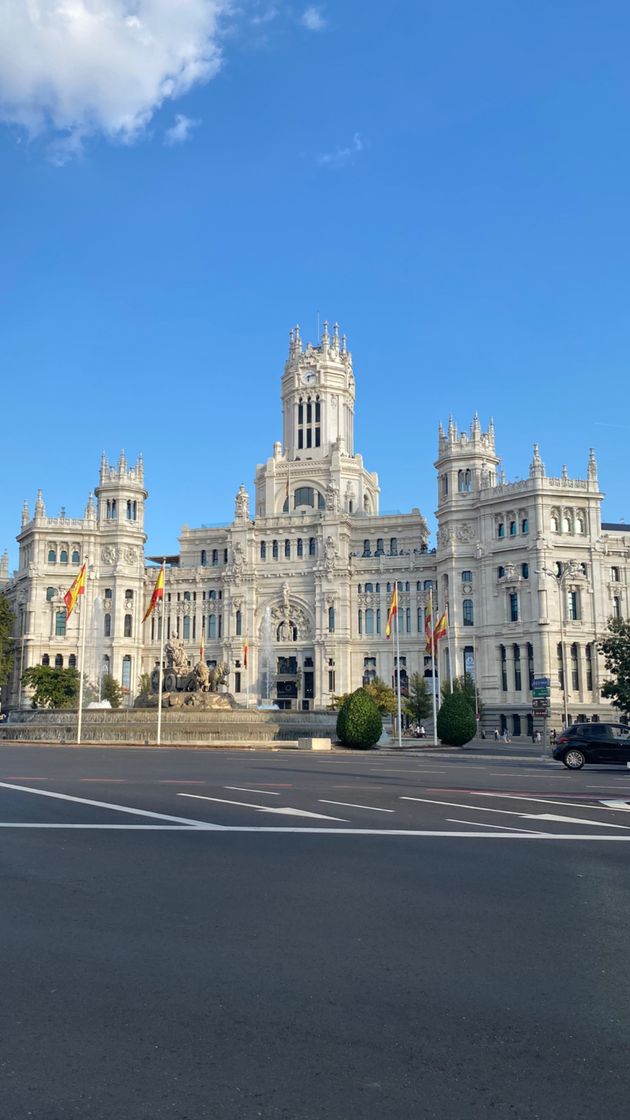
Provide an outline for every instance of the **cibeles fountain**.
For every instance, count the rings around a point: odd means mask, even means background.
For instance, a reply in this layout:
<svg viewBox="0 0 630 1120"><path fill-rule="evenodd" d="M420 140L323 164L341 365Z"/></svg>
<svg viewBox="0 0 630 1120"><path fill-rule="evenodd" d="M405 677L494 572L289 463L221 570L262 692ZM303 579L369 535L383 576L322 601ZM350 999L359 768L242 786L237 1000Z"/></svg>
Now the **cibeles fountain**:
<svg viewBox="0 0 630 1120"><path fill-rule="evenodd" d="M194 708L210 711L230 711L236 708L236 703L226 687L230 669L225 662L211 667L201 658L191 669L183 641L173 638L168 641L164 649L165 663L162 674L162 707L183 708ZM140 693L133 706L137 708L157 707L160 684L160 671L158 666L151 674L151 693Z"/></svg>

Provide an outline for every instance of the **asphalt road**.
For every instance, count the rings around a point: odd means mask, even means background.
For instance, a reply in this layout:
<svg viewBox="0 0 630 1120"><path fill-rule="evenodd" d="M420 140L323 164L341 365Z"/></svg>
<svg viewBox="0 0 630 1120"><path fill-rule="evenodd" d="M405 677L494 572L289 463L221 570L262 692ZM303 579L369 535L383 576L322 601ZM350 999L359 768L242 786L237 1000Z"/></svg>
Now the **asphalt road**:
<svg viewBox="0 0 630 1120"><path fill-rule="evenodd" d="M262 752L1 747L0 752L0 929L3 969L0 1024L0 1117L42 1120L160 1120L324 1120L421 1120L624 1118L628 1115L630 771L593 766L572 774L532 752L303 754L292 751Z"/></svg>

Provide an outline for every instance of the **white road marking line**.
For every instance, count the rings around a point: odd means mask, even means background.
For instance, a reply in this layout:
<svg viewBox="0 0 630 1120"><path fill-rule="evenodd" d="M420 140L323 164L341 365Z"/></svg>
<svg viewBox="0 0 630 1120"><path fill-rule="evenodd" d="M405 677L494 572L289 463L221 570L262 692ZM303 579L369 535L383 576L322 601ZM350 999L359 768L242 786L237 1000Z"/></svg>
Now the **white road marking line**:
<svg viewBox="0 0 630 1120"><path fill-rule="evenodd" d="M236 791L249 792L260 795L275 796L280 796L279 792L273 791L253 789L242 787L224 786L223 788L227 790Z"/></svg>
<svg viewBox="0 0 630 1120"><path fill-rule="evenodd" d="M183 793L179 793L178 796L185 797L218 803L254 809L259 812L306 817L336 821L344 821L344 818L336 818L325 815L306 811L290 807L278 807L262 806L223 799L209 797L207 796Z"/></svg>
<svg viewBox="0 0 630 1120"><path fill-rule="evenodd" d="M46 790L0 782L0 787L20 792L25 792L49 798L56 799L129 814L186 825L193 827L206 826L206 822L150 811L68 795ZM213 825L210 827L220 830L221 825Z"/></svg>
<svg viewBox="0 0 630 1120"><path fill-rule="evenodd" d="M620 811L630 811L630 804L627 799L600 799L600 802L605 808Z"/></svg>
<svg viewBox="0 0 630 1120"><path fill-rule="evenodd" d="M460 823L466 825L474 825L478 827L489 827L495 829L512 832L518 832L523 833L536 834L536 830L519 828L514 826L505 826L493 825L479 822L460 820L452 818L446 818L451 823ZM546 834L540 833L542 835Z"/></svg>
<svg viewBox="0 0 630 1120"><path fill-rule="evenodd" d="M527 815L513 811L493 809L485 806L478 806L462 803L457 803L405 796L401 796L400 799L443 806L461 808L468 808L469 810L496 813L503 815L511 815L519 817Z"/></svg>
<svg viewBox="0 0 630 1120"><path fill-rule="evenodd" d="M202 821L199 828L191 828L190 825L162 824L149 825L137 824L96 824L19 822L0 822L0 828L50 829L79 830L106 830L149 831L165 831L186 832L190 833L198 831L217 831L217 826L205 826Z"/></svg>
<svg viewBox="0 0 630 1120"><path fill-rule="evenodd" d="M544 797L534 797L523 794L524 795L480 791L476 791L475 796L514 800L521 802L529 802L538 803L546 805L555 805L563 807L585 808L583 804L564 801L559 801ZM598 806L587 806L585 807L594 809Z"/></svg>
<svg viewBox="0 0 630 1120"><path fill-rule="evenodd" d="M318 799L318 803L334 805L345 807L349 807L374 811L390 813L394 813L396 810L350 803L346 803L324 799Z"/></svg>
<svg viewBox="0 0 630 1120"><path fill-rule="evenodd" d="M628 829L630 826L626 826L605 822L590 820L582 818L576 818L548 813L550 814L520 814L523 819L542 820L558 821L569 823L578 823L584 825L590 825L598 827L602 827L622 829Z"/></svg>

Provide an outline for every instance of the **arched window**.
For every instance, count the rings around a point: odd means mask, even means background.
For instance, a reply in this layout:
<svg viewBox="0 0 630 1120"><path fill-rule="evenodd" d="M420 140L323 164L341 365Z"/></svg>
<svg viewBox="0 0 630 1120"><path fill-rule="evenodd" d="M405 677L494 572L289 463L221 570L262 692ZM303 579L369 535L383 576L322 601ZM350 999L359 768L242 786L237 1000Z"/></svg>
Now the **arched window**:
<svg viewBox="0 0 630 1120"><path fill-rule="evenodd" d="M381 612L380 608L377 608L376 613L376 632L379 636L381 632Z"/></svg>
<svg viewBox="0 0 630 1120"><path fill-rule="evenodd" d="M363 557L367 557L371 556L371 545L369 539L364 539L363 546Z"/></svg>
<svg viewBox="0 0 630 1120"><path fill-rule="evenodd" d="M468 570L464 570L461 574L461 580L463 584L472 584L473 580L473 575L472 571Z"/></svg>
<svg viewBox="0 0 630 1120"><path fill-rule="evenodd" d="M497 571L497 578L500 579L505 577L505 570L504 566L498 566Z"/></svg>
<svg viewBox="0 0 630 1120"><path fill-rule="evenodd" d="M518 593L514 592L509 594L509 621L514 622L519 621L519 610Z"/></svg>
<svg viewBox="0 0 630 1120"><path fill-rule="evenodd" d="M261 540L260 545L260 559L264 561L266 558L266 542Z"/></svg>
<svg viewBox="0 0 630 1120"><path fill-rule="evenodd" d="M272 544L272 558L276 560L278 559L278 541L273 539Z"/></svg>
<svg viewBox="0 0 630 1120"><path fill-rule="evenodd" d="M298 538L296 544L296 550L297 558L303 558L303 542L302 538Z"/></svg>
<svg viewBox="0 0 630 1120"><path fill-rule="evenodd" d="M104 630L103 628L104 637L108 638L111 637L112 629L112 616L110 613L106 613L103 618L103 622Z"/></svg>
<svg viewBox="0 0 630 1120"><path fill-rule="evenodd" d="M497 536L500 540L505 537L505 525L502 521L497 523Z"/></svg>
<svg viewBox="0 0 630 1120"><path fill-rule="evenodd" d="M551 532L559 532L559 521L557 515L552 512L550 520Z"/></svg>
<svg viewBox="0 0 630 1120"><path fill-rule="evenodd" d="M458 471L458 488L459 492L470 492L472 485L472 477L470 469Z"/></svg>
<svg viewBox="0 0 630 1120"><path fill-rule="evenodd" d="M585 534L585 523L583 517L579 514L576 520L576 529L577 533L581 534Z"/></svg>
<svg viewBox="0 0 630 1120"><path fill-rule="evenodd" d="M448 495L448 474L443 474L440 481L441 483L441 492L442 496Z"/></svg>
<svg viewBox="0 0 630 1120"><path fill-rule="evenodd" d="M620 596L613 596L612 601L612 617L615 619L621 619L621 601Z"/></svg>
<svg viewBox="0 0 630 1120"><path fill-rule="evenodd" d="M309 556L316 556L316 538L309 538Z"/></svg>
<svg viewBox="0 0 630 1120"><path fill-rule="evenodd" d="M104 598L107 600L112 600L113 596L113 590L110 588L106 588L104 591Z"/></svg>
<svg viewBox="0 0 630 1120"><path fill-rule="evenodd" d="M51 546L48 552L48 563L55 564L57 560L56 548Z"/></svg>
<svg viewBox="0 0 630 1120"><path fill-rule="evenodd" d="M126 589L125 590L125 600L132 602L134 597L134 594L133 589L128 588Z"/></svg>
<svg viewBox="0 0 630 1120"><path fill-rule="evenodd" d="M187 641L190 640L191 628L191 623L190 616L186 615L183 618L183 632L182 634L183 640ZM126 616L126 620L129 617L131 616ZM130 634L126 636L130 636Z"/></svg>
<svg viewBox="0 0 630 1120"><path fill-rule="evenodd" d="M215 589L212 589L208 591L208 596L207 596L209 600L216 600L217 596L217 593Z"/></svg>
<svg viewBox="0 0 630 1120"><path fill-rule="evenodd" d="M61 654L57 654L55 658L55 668L63 668L63 657Z"/></svg>
<svg viewBox="0 0 630 1120"><path fill-rule="evenodd" d="M132 637L132 614L125 614L124 619L124 637L128 638Z"/></svg>
<svg viewBox="0 0 630 1120"><path fill-rule="evenodd" d="M46 600L49 602L53 600L55 593L55 588L51 586L48 586L46 592Z"/></svg>
<svg viewBox="0 0 630 1120"><path fill-rule="evenodd" d="M122 660L122 665L121 684L124 692L127 693L130 691L131 683L131 665L132 663L130 655L125 655Z"/></svg>
<svg viewBox="0 0 630 1120"><path fill-rule="evenodd" d="M66 633L66 613L65 609L56 612L55 619L55 635L58 637L64 637Z"/></svg>
<svg viewBox="0 0 630 1120"><path fill-rule="evenodd" d="M68 659L68 664L69 668L76 668L77 663L77 659L76 655L72 654L71 654Z"/></svg>
<svg viewBox="0 0 630 1120"><path fill-rule="evenodd" d="M375 556L384 555L384 538L377 538L376 545Z"/></svg>
<svg viewBox="0 0 630 1120"><path fill-rule="evenodd" d="M373 585L371 582L367 582L365 585L364 589L366 593L371 592L369 593L373 592Z"/></svg>
<svg viewBox="0 0 630 1120"><path fill-rule="evenodd" d="M529 564L525 561L521 566L521 572L523 579L529 579Z"/></svg>
<svg viewBox="0 0 630 1120"><path fill-rule="evenodd" d="M363 632L363 613L360 608L358 611L358 633L360 637Z"/></svg>
<svg viewBox="0 0 630 1120"><path fill-rule="evenodd" d="M203 549L202 549L200 553L200 562L201 566L207 566L207 550Z"/></svg>
<svg viewBox="0 0 630 1120"><path fill-rule="evenodd" d="M586 645L585 653L586 655L586 689L591 692L593 688L593 661L592 650L593 648L591 643Z"/></svg>
<svg viewBox="0 0 630 1120"><path fill-rule="evenodd" d="M527 657L528 679L528 686L530 690L533 688L534 672L534 657L533 646L531 643L527 643Z"/></svg>
<svg viewBox="0 0 630 1120"><path fill-rule="evenodd" d="M235 626L236 636L241 636L242 630L242 618L241 611L237 609L235 617Z"/></svg>
<svg viewBox="0 0 630 1120"><path fill-rule="evenodd" d="M528 518L524 517L521 521L521 533L525 535L528 534L529 528L528 522Z"/></svg>
<svg viewBox="0 0 630 1120"><path fill-rule="evenodd" d="M390 540L390 553L393 557L398 554L398 543L396 537L392 537Z"/></svg>
<svg viewBox="0 0 630 1120"><path fill-rule="evenodd" d="M328 631L331 633L335 631L335 611L334 606L330 606L328 610Z"/></svg>
<svg viewBox="0 0 630 1120"><path fill-rule="evenodd" d="M294 493L294 508L296 509L301 506L306 506L314 508L315 504L315 492L313 488L309 487L298 487Z"/></svg>
<svg viewBox="0 0 630 1120"><path fill-rule="evenodd" d="M75 549L72 553L72 565L76 565L80 563L80 555L79 551Z"/></svg>
<svg viewBox="0 0 630 1120"><path fill-rule="evenodd" d="M433 589L433 581L431 580L425 580L424 583L424 591L428 591ZM389 591L389 586L388 589Z"/></svg>
<svg viewBox="0 0 630 1120"><path fill-rule="evenodd" d="M521 661L520 656L520 646L514 643L513 648L514 674L514 687L516 691L522 691L522 686Z"/></svg>
<svg viewBox="0 0 630 1120"><path fill-rule="evenodd" d="M208 633L207 635L209 640L216 639L217 635L217 617L214 613L208 616L208 627L207 625Z"/></svg>
<svg viewBox="0 0 630 1120"><path fill-rule="evenodd" d="M620 568L614 565L611 569L611 582L620 582Z"/></svg>
<svg viewBox="0 0 630 1120"><path fill-rule="evenodd" d="M375 585L375 591L377 594L380 593L380 584L378 581Z"/></svg>
<svg viewBox="0 0 630 1120"><path fill-rule="evenodd" d="M290 559L291 557L291 541L287 538L284 543L284 554L285 558Z"/></svg>
<svg viewBox="0 0 630 1120"><path fill-rule="evenodd" d="M50 658L48 654L44 654L42 657L42 666L44 666L48 667L50 664Z"/></svg>
<svg viewBox="0 0 630 1120"><path fill-rule="evenodd" d="M368 637L374 634L374 612L372 608L365 609L365 632Z"/></svg>
<svg viewBox="0 0 630 1120"><path fill-rule="evenodd" d="M514 537L517 533L517 523L515 520L511 520L509 524L509 535Z"/></svg>
<svg viewBox="0 0 630 1120"><path fill-rule="evenodd" d="M564 512L562 519L562 526L563 532L568 532L569 534L572 530L571 518L568 512Z"/></svg>
<svg viewBox="0 0 630 1120"><path fill-rule="evenodd" d="M474 607L472 599L464 599L462 604L463 618L463 625L468 626L474 625Z"/></svg>

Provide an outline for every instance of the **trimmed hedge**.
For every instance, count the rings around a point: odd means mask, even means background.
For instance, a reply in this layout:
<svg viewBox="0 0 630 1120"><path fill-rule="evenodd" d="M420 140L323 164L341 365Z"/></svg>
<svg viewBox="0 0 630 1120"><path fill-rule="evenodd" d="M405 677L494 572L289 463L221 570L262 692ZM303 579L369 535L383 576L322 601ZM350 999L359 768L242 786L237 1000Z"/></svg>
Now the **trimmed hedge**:
<svg viewBox="0 0 630 1120"><path fill-rule="evenodd" d="M336 729L338 739L345 745L353 747L366 749L374 745L381 736L383 727L381 715L375 703L363 688L359 688L346 699L338 713Z"/></svg>
<svg viewBox="0 0 630 1120"><path fill-rule="evenodd" d="M444 700L440 708L437 719L437 730L440 740L447 745L461 746L473 739L476 733L476 719L464 694L456 691L447 696Z"/></svg>

